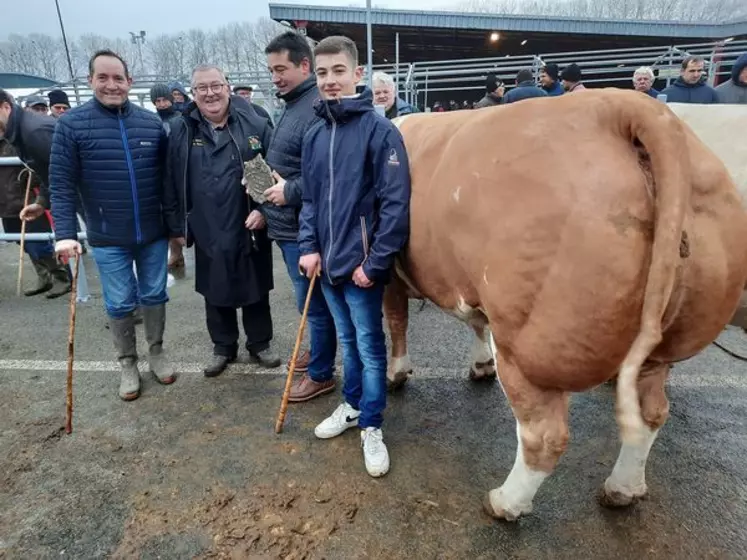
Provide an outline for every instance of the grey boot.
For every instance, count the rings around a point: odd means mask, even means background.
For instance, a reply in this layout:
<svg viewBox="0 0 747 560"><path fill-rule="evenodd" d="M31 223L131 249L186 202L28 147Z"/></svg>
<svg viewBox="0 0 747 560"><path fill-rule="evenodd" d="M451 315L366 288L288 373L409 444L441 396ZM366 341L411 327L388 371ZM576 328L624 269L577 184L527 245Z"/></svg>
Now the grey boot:
<svg viewBox="0 0 747 560"><path fill-rule="evenodd" d="M45 297L49 299L52 299L60 297L70 292L72 287L71 278L68 271L68 266L57 261L54 255L52 255L44 258L46 266L51 274L54 283L53 287Z"/></svg>
<svg viewBox="0 0 747 560"><path fill-rule="evenodd" d="M121 369L121 381L119 391L120 398L126 401L135 400L140 394L140 379L137 364L138 358L137 353L135 327L133 315L128 316L120 319L109 318L109 322L114 344Z"/></svg>
<svg viewBox="0 0 747 560"><path fill-rule="evenodd" d="M35 288L23 291L25 296L34 296L48 291L52 289L53 285L52 277L44 259L36 260L32 258L32 263L37 274L37 284Z"/></svg>
<svg viewBox="0 0 747 560"><path fill-rule="evenodd" d="M149 365L151 373L153 373L159 382L163 384L171 384L177 379L173 368L166 356L163 350L163 335L165 328L165 320L166 308L165 303L157 306L142 306L142 311L145 334L149 349Z"/></svg>

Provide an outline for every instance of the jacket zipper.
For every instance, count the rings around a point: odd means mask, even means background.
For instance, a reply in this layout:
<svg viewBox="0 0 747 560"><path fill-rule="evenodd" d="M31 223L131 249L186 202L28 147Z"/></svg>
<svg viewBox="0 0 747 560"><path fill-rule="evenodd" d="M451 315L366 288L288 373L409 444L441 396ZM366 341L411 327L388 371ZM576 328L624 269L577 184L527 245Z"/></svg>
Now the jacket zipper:
<svg viewBox="0 0 747 560"><path fill-rule="evenodd" d="M366 216L362 215L360 216L362 237L364 252L364 259L362 264L365 263L369 255L369 248L368 244L366 222L365 217Z"/></svg>
<svg viewBox="0 0 747 560"><path fill-rule="evenodd" d="M327 255L327 263L324 268L326 272L329 283L332 284L332 281L329 269L329 264L334 241L332 217L332 203L334 188L334 161L333 157L334 151L334 144L337 125L330 112L330 116L332 119L332 130L330 139L329 156L329 162L330 184L328 200L328 212L329 234L330 240Z"/></svg>
<svg viewBox="0 0 747 560"><path fill-rule="evenodd" d="M184 223L184 242L186 247L188 221L187 194L188 188L187 184L188 176L189 161L191 145L193 138L190 138L191 134L188 130L187 138L187 142L185 158L185 163L183 177Z"/></svg>
<svg viewBox="0 0 747 560"><path fill-rule="evenodd" d="M136 241L139 245L142 241L142 236L140 227L139 212L139 202L137 192L137 188L131 154L128 143L128 138L122 117L120 112L118 116L122 141L125 152L129 174L133 200L135 224L136 236Z"/></svg>

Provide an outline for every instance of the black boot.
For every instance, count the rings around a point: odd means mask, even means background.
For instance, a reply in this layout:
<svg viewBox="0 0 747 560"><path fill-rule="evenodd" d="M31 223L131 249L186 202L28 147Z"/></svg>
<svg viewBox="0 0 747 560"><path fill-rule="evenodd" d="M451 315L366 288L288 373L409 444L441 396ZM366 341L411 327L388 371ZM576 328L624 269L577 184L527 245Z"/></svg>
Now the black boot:
<svg viewBox="0 0 747 560"><path fill-rule="evenodd" d="M54 285L53 287L45 297L49 299L52 299L60 297L70 292L72 288L72 280L67 265L59 263L53 254L52 256L45 257L46 265L49 269L52 277Z"/></svg>
<svg viewBox="0 0 747 560"><path fill-rule="evenodd" d="M34 296L51 290L53 286L53 280L47 263L44 258L37 260L32 258L32 263L37 274L37 284L35 288L23 291L25 296Z"/></svg>
<svg viewBox="0 0 747 560"><path fill-rule="evenodd" d="M214 355L210 363L205 367L204 372L204 377L215 377L221 374L225 370L229 363L233 362L235 360L227 356Z"/></svg>

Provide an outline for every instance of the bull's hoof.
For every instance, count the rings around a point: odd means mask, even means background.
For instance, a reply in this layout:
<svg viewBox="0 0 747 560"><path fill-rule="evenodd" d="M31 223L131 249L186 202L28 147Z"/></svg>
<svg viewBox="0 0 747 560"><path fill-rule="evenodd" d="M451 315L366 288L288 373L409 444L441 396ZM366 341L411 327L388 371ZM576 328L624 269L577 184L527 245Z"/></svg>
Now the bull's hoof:
<svg viewBox="0 0 747 560"><path fill-rule="evenodd" d="M521 515L532 513L532 508L531 504L523 507L509 508L503 507L501 504L503 497L500 488L486 493L483 499L483 510L491 517L499 520L513 522L518 520Z"/></svg>
<svg viewBox="0 0 747 560"><path fill-rule="evenodd" d="M627 507L635 504L642 500L645 500L647 496L647 489L645 486L641 489L633 492L614 487L606 481L599 494L599 501L602 506L609 508L618 508Z"/></svg>
<svg viewBox="0 0 747 560"><path fill-rule="evenodd" d="M497 375L494 360L492 359L487 362L477 362L472 365L469 372L469 379L473 381L492 381L496 379Z"/></svg>
<svg viewBox="0 0 747 560"><path fill-rule="evenodd" d="M407 372L399 371L401 372L395 372L391 377L387 376L387 390L390 392L394 392L400 389L405 385L409 378L409 376L412 372L411 371Z"/></svg>

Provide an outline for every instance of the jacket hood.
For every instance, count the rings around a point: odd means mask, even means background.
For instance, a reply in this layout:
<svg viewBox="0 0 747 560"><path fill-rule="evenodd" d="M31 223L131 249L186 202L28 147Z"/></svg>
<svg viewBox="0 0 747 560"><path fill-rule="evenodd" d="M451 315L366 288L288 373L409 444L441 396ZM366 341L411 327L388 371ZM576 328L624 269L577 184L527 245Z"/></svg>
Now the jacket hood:
<svg viewBox="0 0 747 560"><path fill-rule="evenodd" d="M344 122L356 116L370 111L374 111L373 102L373 92L367 87L359 85L356 89L356 95L333 100L324 100L320 98L315 102L314 106L315 114L329 122Z"/></svg>
<svg viewBox="0 0 747 560"><path fill-rule="evenodd" d="M176 81L168 84L168 88L171 93L175 90L180 92L185 98L185 100L189 100L190 99L184 87L180 82Z"/></svg>
<svg viewBox="0 0 747 560"><path fill-rule="evenodd" d="M732 69L731 76L732 81L737 85L741 87L747 87L747 82L739 81L739 75L746 66L747 68L747 53L743 53L737 60L734 65Z"/></svg>
<svg viewBox="0 0 747 560"><path fill-rule="evenodd" d="M311 75L295 88L287 93L283 94L278 93L277 97L283 100L287 103L291 103L301 97L316 86L316 76Z"/></svg>

